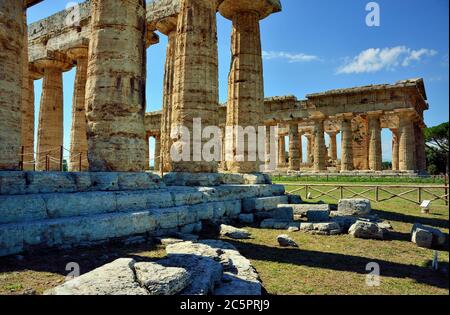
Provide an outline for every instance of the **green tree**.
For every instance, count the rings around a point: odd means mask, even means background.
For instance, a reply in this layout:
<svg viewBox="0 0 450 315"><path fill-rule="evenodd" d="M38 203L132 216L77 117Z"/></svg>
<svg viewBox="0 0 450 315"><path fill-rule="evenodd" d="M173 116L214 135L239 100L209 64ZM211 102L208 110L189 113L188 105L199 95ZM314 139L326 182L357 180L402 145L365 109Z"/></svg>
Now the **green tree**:
<svg viewBox="0 0 450 315"><path fill-rule="evenodd" d="M445 173L448 174L449 156L449 123L447 122L434 127L426 128L424 132L425 137L426 149L428 172L433 175Z"/></svg>

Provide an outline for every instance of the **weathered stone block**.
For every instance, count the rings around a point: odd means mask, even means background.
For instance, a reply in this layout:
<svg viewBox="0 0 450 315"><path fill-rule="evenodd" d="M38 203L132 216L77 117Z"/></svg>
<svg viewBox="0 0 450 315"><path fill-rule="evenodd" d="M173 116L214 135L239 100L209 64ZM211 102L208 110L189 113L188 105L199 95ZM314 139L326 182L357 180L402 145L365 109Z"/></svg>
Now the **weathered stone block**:
<svg viewBox="0 0 450 315"><path fill-rule="evenodd" d="M119 190L119 180L118 173L112 172L91 172L91 181L92 185L91 189L94 190L99 191L114 191Z"/></svg>
<svg viewBox="0 0 450 315"><path fill-rule="evenodd" d="M329 221L329 211L325 210L308 210L306 214L307 216L308 222L325 222Z"/></svg>
<svg viewBox="0 0 450 315"><path fill-rule="evenodd" d="M371 210L371 207L370 200L364 199L340 199L338 205L338 212L339 214L350 215L366 215L370 214Z"/></svg>
<svg viewBox="0 0 450 315"><path fill-rule="evenodd" d="M190 208L197 213L198 220L212 220L214 217L214 207L213 203L207 203L203 204L200 204L191 206Z"/></svg>
<svg viewBox="0 0 450 315"><path fill-rule="evenodd" d="M192 188L192 189L184 187L170 187L169 191L171 192L173 200L175 206L192 205L197 204L203 202L203 194L197 190Z"/></svg>
<svg viewBox="0 0 450 315"><path fill-rule="evenodd" d="M150 295L173 295L178 293L187 287L191 281L190 274L186 269L174 267L166 267L157 263L149 262L139 262L134 265L137 280L141 285L145 287Z"/></svg>
<svg viewBox="0 0 450 315"><path fill-rule="evenodd" d="M5 256L19 253L23 251L24 247L24 232L23 225L19 224L2 224L0 227L0 256Z"/></svg>
<svg viewBox="0 0 450 315"><path fill-rule="evenodd" d="M427 230L423 229L419 227L415 227L417 228L413 229L412 234L411 241L416 244L420 247L428 248L432 248L433 242L433 233Z"/></svg>
<svg viewBox="0 0 450 315"><path fill-rule="evenodd" d="M158 228L163 229L168 229L175 228L179 226L179 216L180 210L188 211L188 207L173 207L175 208L158 209L152 210L152 211L155 216ZM184 209L179 209L182 208Z"/></svg>
<svg viewBox="0 0 450 315"><path fill-rule="evenodd" d="M80 193L67 193L63 194L61 193L47 194L43 195L46 203L49 218L56 218L94 214L113 212L117 210L116 197L114 192L84 192Z"/></svg>
<svg viewBox="0 0 450 315"><path fill-rule="evenodd" d="M263 211L272 210L277 208L279 204L285 204L289 201L287 196L274 196L274 197L252 198L248 198L243 200L242 207L243 212L248 213L254 211Z"/></svg>
<svg viewBox="0 0 450 315"><path fill-rule="evenodd" d="M349 230L349 234L357 238L372 239L378 239L383 240L385 235L385 229L380 228L376 223L369 222L363 221L357 221L356 223L351 226Z"/></svg>
<svg viewBox="0 0 450 315"><path fill-rule="evenodd" d="M240 214L239 216L239 220L240 222L250 224L254 222L254 215L252 214Z"/></svg>
<svg viewBox="0 0 450 315"><path fill-rule="evenodd" d="M0 223L5 223L20 222L36 220L43 219L47 218L46 204L43 198L39 195L0 195Z"/></svg>
<svg viewBox="0 0 450 315"><path fill-rule="evenodd" d="M26 193L26 178L24 172L12 171L0 171L0 194L5 195L17 195Z"/></svg>
<svg viewBox="0 0 450 315"><path fill-rule="evenodd" d="M120 190L137 190L154 189L161 188L160 178L155 175L150 173L118 173L118 184Z"/></svg>
<svg viewBox="0 0 450 315"><path fill-rule="evenodd" d="M54 172L26 172L25 174L27 182L27 193L31 194L42 193L65 193L76 192L78 191L77 182L75 177L72 173Z"/></svg>
<svg viewBox="0 0 450 315"><path fill-rule="evenodd" d="M418 229L424 230L432 234L433 238L433 246L441 246L445 245L447 237L446 236L443 232L438 229L415 223L412 228L411 234L414 235L415 231ZM424 234L424 231L419 234Z"/></svg>
<svg viewBox="0 0 450 315"><path fill-rule="evenodd" d="M287 221L293 221L294 217L292 208L288 207L280 207L278 208L273 210L267 211L269 213L267 213L270 219L271 218L278 220Z"/></svg>
<svg viewBox="0 0 450 315"><path fill-rule="evenodd" d="M294 215L299 216L306 216L309 210L314 211L330 211L330 206L327 204L279 204L278 207L283 208L291 208L293 212Z"/></svg>

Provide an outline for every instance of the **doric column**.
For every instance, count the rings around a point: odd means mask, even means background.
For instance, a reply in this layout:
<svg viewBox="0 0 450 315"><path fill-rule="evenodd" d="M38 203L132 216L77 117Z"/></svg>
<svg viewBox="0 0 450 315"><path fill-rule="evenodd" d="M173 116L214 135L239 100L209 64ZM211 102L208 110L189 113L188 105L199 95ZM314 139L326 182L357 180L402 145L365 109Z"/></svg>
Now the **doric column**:
<svg viewBox="0 0 450 315"><path fill-rule="evenodd" d="M63 146L63 80L62 73L70 67L70 64L62 61L52 60L40 60L38 65L44 69L44 76L42 86L42 93L40 103L39 119L37 145L37 165L36 169L41 171L45 170L56 171L60 170L61 147Z"/></svg>
<svg viewBox="0 0 450 315"><path fill-rule="evenodd" d="M27 91L28 95L27 102L22 108L22 145L24 149L24 170L33 170L34 168L33 162L35 158L34 152L35 150L35 108L34 104L35 102L35 98L34 81L43 78L43 71L39 69L33 65L26 63L29 65L28 74L28 82Z"/></svg>
<svg viewBox="0 0 450 315"><path fill-rule="evenodd" d="M270 134L271 126L266 126L265 139L265 169L268 170L269 170L270 166L270 155L271 151L270 138L271 140Z"/></svg>
<svg viewBox="0 0 450 315"><path fill-rule="evenodd" d="M299 158L300 168L303 161L303 140L302 142L303 131L301 130L299 130L298 139L299 145L298 150L299 148Z"/></svg>
<svg viewBox="0 0 450 315"><path fill-rule="evenodd" d="M19 169L22 135L21 131L22 123L21 111L22 107L22 99L24 56L26 44L25 40L26 34L26 22L24 12L25 8L23 0L2 0L0 3L0 170L15 170Z"/></svg>
<svg viewBox="0 0 450 315"><path fill-rule="evenodd" d="M145 171L145 161L146 147L144 120L145 107L146 57L145 37L146 29L146 2L141 0L124 0L120 1L98 0L92 0L92 13L91 24L92 30L89 48L88 69L88 76L86 90L86 99L88 138L89 167L91 171Z"/></svg>
<svg viewBox="0 0 450 315"><path fill-rule="evenodd" d="M72 49L69 54L70 58L76 62L76 73L73 99L72 114L71 140L70 147L70 152L69 171L87 171L89 167L87 159L88 148L87 137L87 129L85 103L87 72L87 62L88 50L87 47L81 48Z"/></svg>
<svg viewBox="0 0 450 315"><path fill-rule="evenodd" d="M300 169L300 148L299 150L300 142L299 137L298 124L290 124L289 127L289 170L295 171L299 171Z"/></svg>
<svg viewBox="0 0 450 315"><path fill-rule="evenodd" d="M145 146L146 144L145 150L146 148L145 157L146 157L145 162L145 169L146 171L150 170L150 152L149 148L150 140L150 135L146 134L145 140L146 142Z"/></svg>
<svg viewBox="0 0 450 315"><path fill-rule="evenodd" d="M380 117L383 112L368 112L368 118L369 140L369 166L370 170L375 171L382 171L382 161L381 132L381 128Z"/></svg>
<svg viewBox="0 0 450 315"><path fill-rule="evenodd" d="M156 135L158 136L155 136L155 155L154 165L155 171L160 171L161 162L160 164L161 158L161 140L160 135Z"/></svg>
<svg viewBox="0 0 450 315"><path fill-rule="evenodd" d="M278 140L278 159L277 168L284 168L286 165L286 145L285 136L283 135L279 135Z"/></svg>
<svg viewBox="0 0 450 315"><path fill-rule="evenodd" d="M317 172L326 171L327 169L326 153L326 149L324 133L324 118L314 118L314 171Z"/></svg>
<svg viewBox="0 0 450 315"><path fill-rule="evenodd" d="M415 113L412 111L402 111L398 112L399 118L399 130L398 128L399 136L399 171L412 171L416 170L415 159L415 147L414 130L413 121Z"/></svg>
<svg viewBox="0 0 450 315"><path fill-rule="evenodd" d="M217 2L213 0L182 0L178 21L177 32L174 71L174 81L173 102L171 120L171 133L177 140L172 147L180 156L189 151L188 160L181 158L177 161L172 161L173 171L178 172L216 172L218 165L217 161L208 162L203 160L201 149L211 139L203 139L200 134L194 135L194 119L201 119L202 126L216 126L218 122L218 63L216 18Z"/></svg>
<svg viewBox="0 0 450 315"><path fill-rule="evenodd" d="M306 134L305 136L307 139L307 162L309 163L313 163L314 159L313 146L314 148L313 141L313 135L311 134Z"/></svg>
<svg viewBox="0 0 450 315"><path fill-rule="evenodd" d="M353 152L353 136L351 122L351 116L342 116L341 125L341 165L340 170L344 172L347 171L351 171L354 169Z"/></svg>
<svg viewBox="0 0 450 315"><path fill-rule="evenodd" d="M170 17L159 22L157 25L158 30L168 37L168 41L166 51L166 57L164 73L163 92L163 99L161 123L161 158L164 172L168 172L172 171L172 165L170 153L170 149L172 144L171 133L171 119L173 102L174 80L174 71L177 29L177 17Z"/></svg>
<svg viewBox="0 0 450 315"><path fill-rule="evenodd" d="M417 170L422 173L426 171L426 162L425 143L424 132L423 130L424 126L416 123L414 126L415 142L416 153L415 151L416 168Z"/></svg>
<svg viewBox="0 0 450 315"><path fill-rule="evenodd" d="M399 143L398 130L396 129L391 129L392 133L392 170L394 171L398 171L399 169Z"/></svg>
<svg viewBox="0 0 450 315"><path fill-rule="evenodd" d="M336 140L337 132L328 132L328 134L330 138L330 144L329 153L330 157L333 161L337 161L337 144Z"/></svg>
<svg viewBox="0 0 450 315"><path fill-rule="evenodd" d="M265 18L273 12L281 11L281 5L275 1L246 1L224 0L219 7L220 13L226 18L232 20L233 25L231 42L232 58L229 76L229 85L227 115L227 126L239 126L243 128L251 126L256 129L264 124L264 93L260 26L259 21ZM241 137L236 132L232 141L233 161L227 162L229 171L247 173L259 172L259 159L251 161L249 156L257 156L257 146L250 148L247 137ZM239 139L243 148L243 158L239 155L238 144ZM240 160L237 160L238 155Z"/></svg>

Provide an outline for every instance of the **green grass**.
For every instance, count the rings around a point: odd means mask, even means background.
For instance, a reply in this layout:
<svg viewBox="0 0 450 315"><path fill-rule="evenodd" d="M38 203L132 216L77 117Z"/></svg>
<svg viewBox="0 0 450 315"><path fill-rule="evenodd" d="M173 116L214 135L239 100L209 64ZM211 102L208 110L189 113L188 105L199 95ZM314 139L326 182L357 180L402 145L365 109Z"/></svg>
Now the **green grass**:
<svg viewBox="0 0 450 315"><path fill-rule="evenodd" d="M349 235L329 236L312 235L300 232L289 232L290 236L300 245L299 249L280 248L275 237L288 232L274 230L260 229L255 226L243 226L253 234L251 239L238 241L224 238L227 242L234 244L242 254L250 260L258 272L265 288L269 294L387 294L449 294L449 280L448 275L449 253L448 245L439 251L440 265L447 268L447 272L435 272L429 266L434 254L433 250L420 248L410 242L410 232L412 225L416 222L436 227L449 234L449 209L442 201L434 202L431 207L431 214L422 214L418 206L401 200L394 199L386 202L372 204L373 212L381 218L389 221L394 228L384 241L356 239ZM19 260L15 257L0 258L0 294L41 294L46 290L64 282L66 273L65 267L68 262L78 262L82 274L120 257L132 257L136 259L157 259L165 256L164 248L150 244L132 245L109 244L93 248L75 249L63 251L50 251L40 255L29 253ZM366 286L366 265L370 262L376 262L380 265L381 281L379 288ZM322 201L335 204L337 198L324 197L307 202ZM287 186L287 190L294 188Z"/></svg>

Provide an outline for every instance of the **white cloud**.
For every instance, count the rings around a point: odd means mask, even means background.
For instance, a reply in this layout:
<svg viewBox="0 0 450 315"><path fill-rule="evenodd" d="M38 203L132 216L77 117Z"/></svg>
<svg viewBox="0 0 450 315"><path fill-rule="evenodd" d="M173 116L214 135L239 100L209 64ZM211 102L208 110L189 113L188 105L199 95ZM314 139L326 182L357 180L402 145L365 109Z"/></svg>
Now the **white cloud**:
<svg viewBox="0 0 450 315"><path fill-rule="evenodd" d="M289 63L306 62L316 61L320 59L317 56L300 53L294 54L286 52L278 51L263 51L262 54L263 58L267 60L278 59L282 59L287 60Z"/></svg>
<svg viewBox="0 0 450 315"><path fill-rule="evenodd" d="M393 70L399 67L407 67L413 62L420 62L423 58L435 56L437 52L436 50L423 48L418 50L414 50L405 46L398 46L390 48L371 48L361 52L358 56L347 60L346 63L337 70L337 74L366 73L371 73L383 70Z"/></svg>

